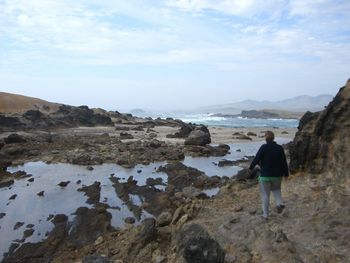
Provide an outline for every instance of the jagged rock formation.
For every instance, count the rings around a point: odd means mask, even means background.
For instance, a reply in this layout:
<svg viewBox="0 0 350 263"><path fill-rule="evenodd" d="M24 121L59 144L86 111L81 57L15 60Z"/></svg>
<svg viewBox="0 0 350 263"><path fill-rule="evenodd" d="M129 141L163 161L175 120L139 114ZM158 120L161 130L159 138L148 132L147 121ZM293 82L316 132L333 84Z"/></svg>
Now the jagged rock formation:
<svg viewBox="0 0 350 263"><path fill-rule="evenodd" d="M307 112L302 118L295 138L290 148L290 155L291 159L290 168L292 172L303 171L308 171L312 173L320 173L328 171L332 172L336 176L343 176L344 172L348 172L350 168L350 162L348 157L350 156L350 79L347 84L339 90L339 92L325 110L315 113Z"/></svg>

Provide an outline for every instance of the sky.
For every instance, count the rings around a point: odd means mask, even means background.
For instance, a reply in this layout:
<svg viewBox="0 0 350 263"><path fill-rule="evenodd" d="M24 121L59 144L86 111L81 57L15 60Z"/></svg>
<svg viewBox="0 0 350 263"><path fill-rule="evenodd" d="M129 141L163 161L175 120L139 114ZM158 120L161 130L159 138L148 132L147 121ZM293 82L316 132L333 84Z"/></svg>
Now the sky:
<svg viewBox="0 0 350 263"><path fill-rule="evenodd" d="M336 94L338 90L350 77L350 0L344 0L132 0L29 0L0 0L0 91L21 94L73 105L85 105L113 110L127 110L136 108L165 110L186 108L235 102L247 99L264 100L278 100L300 95Z"/></svg>

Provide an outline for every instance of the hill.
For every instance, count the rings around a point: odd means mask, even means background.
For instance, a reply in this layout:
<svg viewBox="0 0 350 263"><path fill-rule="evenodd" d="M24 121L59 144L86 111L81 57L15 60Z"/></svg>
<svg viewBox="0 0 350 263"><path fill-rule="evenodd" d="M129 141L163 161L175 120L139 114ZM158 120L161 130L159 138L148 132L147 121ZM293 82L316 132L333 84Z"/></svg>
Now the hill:
<svg viewBox="0 0 350 263"><path fill-rule="evenodd" d="M333 98L331 95L320 95L315 97L306 95L302 95L288 99L277 101L268 101L246 100L234 103L229 104L215 105L197 108L195 111L227 114L237 114L244 110L262 110L266 109L273 110L281 110L291 112L302 112L311 111L313 112L323 110Z"/></svg>
<svg viewBox="0 0 350 263"><path fill-rule="evenodd" d="M56 103L52 103L41 99L14 94L2 92L0 92L0 113L9 113L13 114L18 113L23 113L29 110L39 110L43 112L50 112L57 111L61 104Z"/></svg>

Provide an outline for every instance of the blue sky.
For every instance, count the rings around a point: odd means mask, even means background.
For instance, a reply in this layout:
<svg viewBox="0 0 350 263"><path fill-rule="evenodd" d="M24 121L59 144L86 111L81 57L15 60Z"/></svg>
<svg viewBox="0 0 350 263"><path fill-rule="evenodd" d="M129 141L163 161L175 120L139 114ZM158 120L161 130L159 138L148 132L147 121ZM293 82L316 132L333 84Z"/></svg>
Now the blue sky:
<svg viewBox="0 0 350 263"><path fill-rule="evenodd" d="M327 93L334 95L350 76L350 1L346 0L263 0L176 0L152 1L130 0L124 1L70 0L0 0L0 75L1 91L17 93L75 105L86 104L90 106L111 109L149 108L158 109L175 109L234 102L246 99L276 100L304 94L315 95Z"/></svg>

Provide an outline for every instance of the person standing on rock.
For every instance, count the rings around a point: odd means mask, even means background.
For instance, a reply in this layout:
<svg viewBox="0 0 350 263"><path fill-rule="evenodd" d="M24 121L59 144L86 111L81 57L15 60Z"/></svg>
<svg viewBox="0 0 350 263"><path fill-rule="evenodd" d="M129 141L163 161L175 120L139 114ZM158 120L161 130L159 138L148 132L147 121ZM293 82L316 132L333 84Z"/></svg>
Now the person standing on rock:
<svg viewBox="0 0 350 263"><path fill-rule="evenodd" d="M269 217L269 212L270 194L272 190L272 194L273 193L278 214L282 212L285 207L282 202L281 189L281 184L283 176L287 179L289 175L288 165L287 162L283 147L279 145L274 141L275 137L273 131L266 131L265 136L266 144L262 145L258 151L249 168L251 172L258 164L261 168L259 179L260 194L261 196L263 212L263 218L267 220Z"/></svg>

